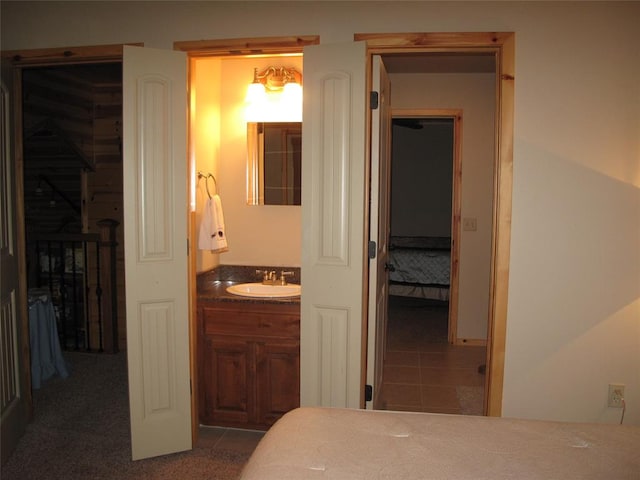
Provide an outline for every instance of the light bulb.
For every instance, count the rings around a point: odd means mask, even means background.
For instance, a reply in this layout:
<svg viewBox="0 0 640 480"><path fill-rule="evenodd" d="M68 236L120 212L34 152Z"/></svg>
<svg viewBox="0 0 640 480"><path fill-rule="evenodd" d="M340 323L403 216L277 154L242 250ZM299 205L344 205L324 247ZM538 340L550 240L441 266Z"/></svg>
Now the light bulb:
<svg viewBox="0 0 640 480"><path fill-rule="evenodd" d="M287 121L302 121L302 88L300 84L292 82L286 84L283 91L281 101L283 105L284 109L287 113Z"/></svg>
<svg viewBox="0 0 640 480"><path fill-rule="evenodd" d="M248 87L247 91L246 100L250 104L258 102L262 102L265 100L266 94L264 86L260 83L251 83Z"/></svg>

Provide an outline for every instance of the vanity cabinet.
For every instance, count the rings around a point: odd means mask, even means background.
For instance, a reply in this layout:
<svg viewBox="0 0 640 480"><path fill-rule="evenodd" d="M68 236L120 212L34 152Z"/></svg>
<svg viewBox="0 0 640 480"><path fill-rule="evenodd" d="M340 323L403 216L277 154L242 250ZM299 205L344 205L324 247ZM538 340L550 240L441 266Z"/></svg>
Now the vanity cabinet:
<svg viewBox="0 0 640 480"><path fill-rule="evenodd" d="M300 364L299 356L300 318L300 308L298 304L279 304L243 302L200 302L198 308L199 336L199 414L201 424L245 428L266 429L285 413L299 406Z"/></svg>

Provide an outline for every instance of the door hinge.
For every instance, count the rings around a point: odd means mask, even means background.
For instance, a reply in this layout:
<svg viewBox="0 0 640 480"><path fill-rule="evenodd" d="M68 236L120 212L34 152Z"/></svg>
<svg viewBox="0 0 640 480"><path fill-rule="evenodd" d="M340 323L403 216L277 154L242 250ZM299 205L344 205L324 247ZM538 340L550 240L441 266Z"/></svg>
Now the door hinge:
<svg viewBox="0 0 640 480"><path fill-rule="evenodd" d="M374 91L370 91L370 108L373 110L377 109L379 104L379 96L378 92Z"/></svg>
<svg viewBox="0 0 640 480"><path fill-rule="evenodd" d="M375 241L369 241L368 248L368 255L369 259L373 259L376 258L377 246Z"/></svg>
<svg viewBox="0 0 640 480"><path fill-rule="evenodd" d="M372 401L373 397L373 389L372 385L365 384L365 401Z"/></svg>
<svg viewBox="0 0 640 480"><path fill-rule="evenodd" d="M189 256L190 248L189 238L187 238L187 256Z"/></svg>

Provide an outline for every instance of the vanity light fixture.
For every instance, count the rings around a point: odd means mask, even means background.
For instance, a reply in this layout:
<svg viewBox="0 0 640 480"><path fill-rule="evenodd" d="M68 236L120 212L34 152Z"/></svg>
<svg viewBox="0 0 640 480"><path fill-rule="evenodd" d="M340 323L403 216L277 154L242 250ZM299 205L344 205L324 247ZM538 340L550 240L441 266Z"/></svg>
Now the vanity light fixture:
<svg viewBox="0 0 640 480"><path fill-rule="evenodd" d="M246 118L248 122L281 121L301 121L302 113L302 74L293 68L270 66L260 72L255 67L253 81L248 87L246 99L247 105Z"/></svg>
<svg viewBox="0 0 640 480"><path fill-rule="evenodd" d="M293 68L269 66L263 71L259 73L257 68L254 69L254 76L252 85L263 85L263 89L270 91L280 91L284 89L287 84L296 83L300 86L302 78L302 74Z"/></svg>

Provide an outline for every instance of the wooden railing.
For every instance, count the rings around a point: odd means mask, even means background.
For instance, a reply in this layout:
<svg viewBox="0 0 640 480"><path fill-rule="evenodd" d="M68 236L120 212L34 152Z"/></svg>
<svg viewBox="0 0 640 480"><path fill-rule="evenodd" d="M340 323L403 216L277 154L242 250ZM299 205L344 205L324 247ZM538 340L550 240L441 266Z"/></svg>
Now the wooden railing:
<svg viewBox="0 0 640 480"><path fill-rule="evenodd" d="M31 234L28 238L29 287L48 288L56 313L58 332L63 350L81 350L85 351L114 353L118 351L117 285L116 270L116 231L119 221L106 219L98 222L99 233L85 234L77 233Z"/></svg>

